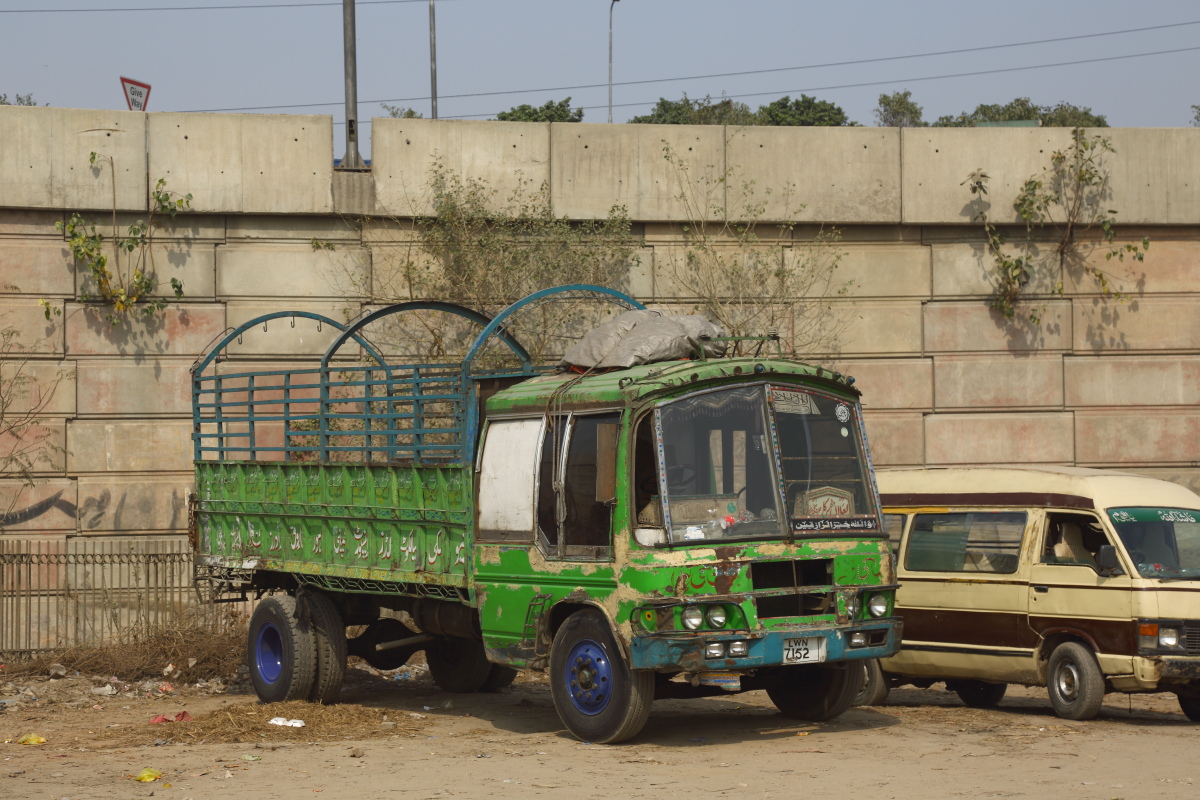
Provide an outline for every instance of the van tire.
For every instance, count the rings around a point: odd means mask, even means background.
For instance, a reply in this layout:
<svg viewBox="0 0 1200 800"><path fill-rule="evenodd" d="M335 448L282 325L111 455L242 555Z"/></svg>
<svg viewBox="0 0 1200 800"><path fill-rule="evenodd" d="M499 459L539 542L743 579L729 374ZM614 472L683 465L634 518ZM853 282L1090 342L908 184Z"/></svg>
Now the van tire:
<svg viewBox="0 0 1200 800"><path fill-rule="evenodd" d="M1181 709L1186 717L1193 722L1200 722L1200 698L1194 697L1186 697L1179 694L1178 699Z"/></svg>
<svg viewBox="0 0 1200 800"><path fill-rule="evenodd" d="M890 684L889 679L882 669L877 659L869 659L863 662L864 676L862 687L853 702L853 706L880 706L885 703L890 691Z"/></svg>
<svg viewBox="0 0 1200 800"><path fill-rule="evenodd" d="M301 621L298 616L296 598L289 595L274 595L262 599L255 608L249 624L247 644L247 660L251 681L260 702L270 703L307 699L314 684L316 665L315 643L312 629L308 619Z"/></svg>
<svg viewBox="0 0 1200 800"><path fill-rule="evenodd" d="M471 693L481 690L489 677L492 665L488 660L482 641L457 638L445 637L428 644L425 649L426 659L432 680L442 690L454 693Z"/></svg>
<svg viewBox="0 0 1200 800"><path fill-rule="evenodd" d="M997 706L1006 694L1007 684L999 684L973 680L960 680L948 683L947 688L955 692L966 706L980 709L993 708Z"/></svg>
<svg viewBox="0 0 1200 800"><path fill-rule="evenodd" d="M799 665L779 668L766 688L769 697L781 713L791 718L814 722L830 720L839 716L851 707L862 686L864 671L859 665L852 662L833 665Z"/></svg>
<svg viewBox="0 0 1200 800"><path fill-rule="evenodd" d="M1064 719L1077 720L1090 720L1098 714L1103 702L1105 691L1104 679L1094 655L1088 648L1077 642L1064 642L1054 649L1049 659L1047 674L1047 684L1049 697L1056 714Z"/></svg>
<svg viewBox="0 0 1200 800"><path fill-rule="evenodd" d="M339 610L328 595L317 592L311 592L304 595L313 632L316 658L315 679L308 699L313 702L328 704L335 702L340 694L347 662L347 645L346 630Z"/></svg>

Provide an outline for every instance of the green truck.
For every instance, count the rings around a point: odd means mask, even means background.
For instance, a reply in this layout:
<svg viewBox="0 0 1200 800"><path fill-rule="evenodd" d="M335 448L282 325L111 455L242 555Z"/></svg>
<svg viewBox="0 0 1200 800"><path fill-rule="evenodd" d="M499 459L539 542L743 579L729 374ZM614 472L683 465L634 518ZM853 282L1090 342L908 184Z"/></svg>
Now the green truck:
<svg viewBox="0 0 1200 800"><path fill-rule="evenodd" d="M192 374L196 498L191 516L198 576L225 592L258 597L249 630L248 665L261 701L336 699L350 654L382 669L396 669L423 650L434 683L450 693L504 688L523 669L547 671L554 703L564 725L581 740L600 743L625 741L643 729L655 698L704 696L763 689L783 714L803 720L827 720L847 710L861 685L864 660L890 656L900 641L893 572L853 378L771 355L711 358L700 347L694 357L608 370L567 370L537 365L515 334L517 316L563 300L608 303L626 311L643 306L620 292L592 286L566 286L535 293L492 317L460 306L424 300L387 307L344 324L311 312L276 312L231 330L196 361ZM463 359L447 363L397 363L369 332L401 314L447 313L479 330ZM251 371L229 363L229 346L268 324L313 326L337 332L319 363Z"/></svg>

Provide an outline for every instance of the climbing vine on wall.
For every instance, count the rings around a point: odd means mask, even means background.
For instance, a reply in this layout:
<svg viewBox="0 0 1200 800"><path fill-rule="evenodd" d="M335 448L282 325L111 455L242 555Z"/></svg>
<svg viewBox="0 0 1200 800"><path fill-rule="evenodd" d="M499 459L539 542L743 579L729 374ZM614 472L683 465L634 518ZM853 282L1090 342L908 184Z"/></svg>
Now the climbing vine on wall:
<svg viewBox="0 0 1200 800"><path fill-rule="evenodd" d="M122 236L117 223L115 165L112 157L92 152L88 161L97 171L107 167L112 179L112 234L108 237L76 212L66 221L56 223L56 229L64 233L76 263L85 269L90 279L89 288L80 293L80 301L106 304L105 318L113 327L136 315L150 317L162 311L167 306L168 298L155 295L159 287L152 246L158 218L173 218L191 207L192 194L183 195L167 189L165 179L159 178L151 192L147 217L130 224ZM183 282L172 276L170 283L176 299L183 296ZM62 311L43 299L42 304L47 318Z"/></svg>
<svg viewBox="0 0 1200 800"><path fill-rule="evenodd" d="M980 207L973 219L983 224L989 254L994 266L995 288L989 305L1009 320L1016 316L1016 303L1039 272L1057 272L1050 285L1052 294L1063 294L1063 271L1073 271L1092 280L1101 296L1121 302L1129 299L1111 274L1088 258L1099 248L1104 254L1105 261L1143 260L1150 244L1147 236L1139 242L1118 242L1115 228L1117 211L1111 207L1112 193L1105 159L1116 152L1109 140L1099 135L1089 136L1083 129L1075 128L1070 146L1052 153L1049 167L1025 180L1013 206L1024 225L1024 237L1012 243L986 213L989 175L981 169L971 173L964 182ZM1052 248L1048 253L1037 245L1038 233L1052 228ZM1029 321L1039 325L1044 305L1030 310Z"/></svg>

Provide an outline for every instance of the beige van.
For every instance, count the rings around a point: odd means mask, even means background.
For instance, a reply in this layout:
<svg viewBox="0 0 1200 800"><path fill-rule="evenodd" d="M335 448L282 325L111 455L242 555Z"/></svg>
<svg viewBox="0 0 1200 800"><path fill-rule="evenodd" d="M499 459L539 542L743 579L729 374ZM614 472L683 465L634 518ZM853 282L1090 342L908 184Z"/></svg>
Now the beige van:
<svg viewBox="0 0 1200 800"><path fill-rule="evenodd" d="M1123 473L1082 468L1038 467L1030 468L951 468L879 470L879 492L897 558L897 612L904 622L901 652L869 669L864 702L880 702L890 685L946 683L968 706L989 707L1001 701L1008 683L1046 686L1053 708L1060 717L1079 720L1095 717L1107 692L1174 692L1186 717L1200 722L1200 496L1176 484Z"/></svg>

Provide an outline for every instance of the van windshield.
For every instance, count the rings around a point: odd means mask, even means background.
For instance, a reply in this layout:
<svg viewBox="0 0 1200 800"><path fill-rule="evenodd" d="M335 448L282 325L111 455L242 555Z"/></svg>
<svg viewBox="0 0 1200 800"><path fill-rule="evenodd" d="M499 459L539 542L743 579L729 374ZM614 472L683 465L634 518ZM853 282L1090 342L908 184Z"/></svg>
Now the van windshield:
<svg viewBox="0 0 1200 800"><path fill-rule="evenodd" d="M1108 510L1108 514L1137 570L1142 577L1169 579L1200 579L1200 510L1188 509L1131 507Z"/></svg>

